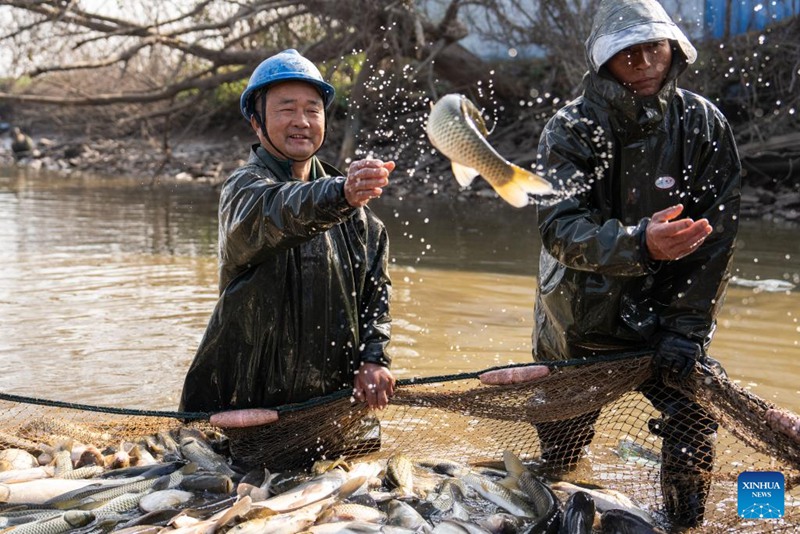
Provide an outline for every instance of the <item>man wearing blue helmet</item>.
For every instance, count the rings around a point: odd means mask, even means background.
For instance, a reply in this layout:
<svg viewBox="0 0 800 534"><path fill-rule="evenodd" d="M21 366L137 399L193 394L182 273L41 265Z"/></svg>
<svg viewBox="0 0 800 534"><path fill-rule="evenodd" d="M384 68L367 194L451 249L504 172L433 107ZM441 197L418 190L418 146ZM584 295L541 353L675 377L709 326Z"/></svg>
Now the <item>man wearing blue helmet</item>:
<svg viewBox="0 0 800 534"><path fill-rule="evenodd" d="M220 296L203 339L186 376L181 402L181 410L210 412L269 407L298 402L350 387L356 398L379 410L386 406L395 386L386 349L390 336L389 304L391 285L387 271L388 237L382 222L365 206L380 195L395 164L370 158L352 162L346 176L315 156L325 139L326 111L334 97L334 88L323 80L318 68L294 50L285 50L263 61L253 73L241 98L241 110L260 142L252 146L248 162L231 174L222 187L219 209Z"/></svg>

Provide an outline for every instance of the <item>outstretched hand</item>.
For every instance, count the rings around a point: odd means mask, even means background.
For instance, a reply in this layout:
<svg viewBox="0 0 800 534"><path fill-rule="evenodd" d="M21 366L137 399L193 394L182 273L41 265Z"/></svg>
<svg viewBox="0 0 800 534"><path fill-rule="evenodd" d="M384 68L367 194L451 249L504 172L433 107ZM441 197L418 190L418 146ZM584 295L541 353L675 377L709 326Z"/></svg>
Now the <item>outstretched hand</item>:
<svg viewBox="0 0 800 534"><path fill-rule="evenodd" d="M395 168L394 161L383 162L377 159L363 159L354 161L350 164L344 186L344 192L347 202L354 207L361 207L366 205L371 199L380 197L385 186L389 183L388 176Z"/></svg>
<svg viewBox="0 0 800 534"><path fill-rule="evenodd" d="M395 383L395 379L388 368L374 363L363 363L356 373L354 384L354 397L359 401L365 402L373 409L383 409L388 405L389 399L394 393Z"/></svg>
<svg viewBox="0 0 800 534"><path fill-rule="evenodd" d="M646 227L646 245L651 258L658 260L676 260L686 256L698 248L712 231L712 227L706 218L694 221L690 218L675 220L683 211L683 205L679 204L655 213Z"/></svg>

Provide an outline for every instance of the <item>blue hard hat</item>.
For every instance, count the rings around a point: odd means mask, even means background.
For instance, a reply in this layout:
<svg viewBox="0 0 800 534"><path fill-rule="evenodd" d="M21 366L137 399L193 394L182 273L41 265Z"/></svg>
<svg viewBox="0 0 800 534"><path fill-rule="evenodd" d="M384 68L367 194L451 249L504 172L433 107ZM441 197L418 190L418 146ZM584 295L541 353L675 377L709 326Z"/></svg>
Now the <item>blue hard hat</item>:
<svg viewBox="0 0 800 534"><path fill-rule="evenodd" d="M244 117L249 121L253 111L252 96L254 92L274 83L285 81L305 81L315 86L322 94L325 108L329 107L333 100L335 92L334 87L323 80L321 73L313 63L301 55L294 49L287 49L264 60L253 72L243 93L240 98L240 109Z"/></svg>

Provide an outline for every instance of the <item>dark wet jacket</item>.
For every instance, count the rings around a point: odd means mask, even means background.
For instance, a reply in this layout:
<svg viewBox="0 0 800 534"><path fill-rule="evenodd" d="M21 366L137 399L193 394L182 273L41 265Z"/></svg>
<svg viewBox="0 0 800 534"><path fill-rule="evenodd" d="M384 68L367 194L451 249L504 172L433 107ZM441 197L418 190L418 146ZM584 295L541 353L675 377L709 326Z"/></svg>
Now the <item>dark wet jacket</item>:
<svg viewBox="0 0 800 534"><path fill-rule="evenodd" d="M292 180L288 164L274 159L261 147L254 147L247 164L237 170L224 182L219 207L220 297L186 378L180 405L181 411L216 411L241 408L278 406L353 387L354 372L363 361L389 366L390 360L385 351L390 335L389 301L391 286L387 271L388 239L383 223L367 208L351 208L343 194L344 179L338 171L314 158L311 181Z"/></svg>
<svg viewBox="0 0 800 534"><path fill-rule="evenodd" d="M579 191L554 205L539 207L538 218L542 242L533 341L535 360L583 358L598 353L651 347L666 330L705 344L709 343L726 288L738 224L740 185L740 165L732 131L720 111L702 96L676 88L676 78L686 67L686 56L674 45L672 70L660 94L636 99L603 68L586 74L583 95L559 111L546 125L539 142L540 161L552 182L566 191ZM645 246L645 229L652 213L679 203L685 205L682 217L707 218L714 230L694 253L675 261L652 261Z"/></svg>

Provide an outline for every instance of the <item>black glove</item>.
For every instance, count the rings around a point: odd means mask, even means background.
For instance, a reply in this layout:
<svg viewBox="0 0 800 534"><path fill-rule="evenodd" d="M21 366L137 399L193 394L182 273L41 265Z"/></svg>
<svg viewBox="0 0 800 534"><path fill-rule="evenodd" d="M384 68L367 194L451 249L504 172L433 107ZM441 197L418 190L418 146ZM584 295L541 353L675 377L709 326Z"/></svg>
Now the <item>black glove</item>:
<svg viewBox="0 0 800 534"><path fill-rule="evenodd" d="M705 363L705 353L703 347L700 343L678 334L669 332L663 334L656 346L654 358L654 366L660 371L683 379L689 376L696 363Z"/></svg>

